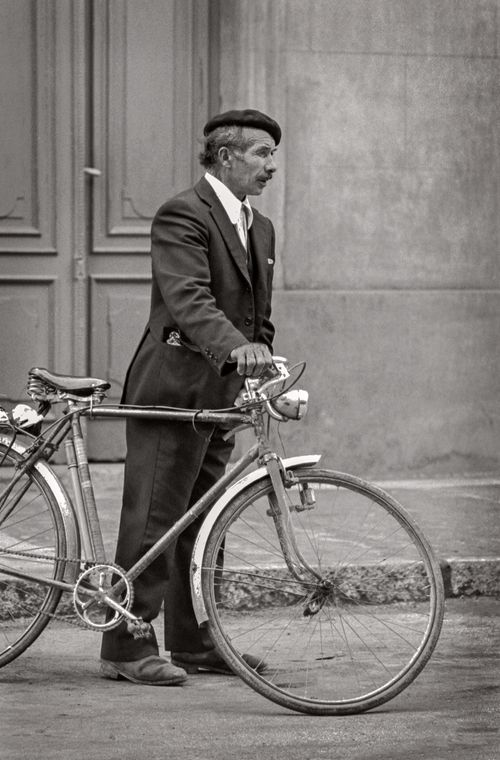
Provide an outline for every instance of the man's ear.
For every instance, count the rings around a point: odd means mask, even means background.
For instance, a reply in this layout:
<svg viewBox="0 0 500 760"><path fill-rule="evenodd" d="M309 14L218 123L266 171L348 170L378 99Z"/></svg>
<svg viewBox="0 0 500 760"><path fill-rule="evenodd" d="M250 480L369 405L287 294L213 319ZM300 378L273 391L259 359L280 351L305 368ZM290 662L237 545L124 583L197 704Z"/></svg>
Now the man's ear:
<svg viewBox="0 0 500 760"><path fill-rule="evenodd" d="M220 161L223 166L227 167L231 165L231 155L227 146L223 146L219 149L218 154Z"/></svg>

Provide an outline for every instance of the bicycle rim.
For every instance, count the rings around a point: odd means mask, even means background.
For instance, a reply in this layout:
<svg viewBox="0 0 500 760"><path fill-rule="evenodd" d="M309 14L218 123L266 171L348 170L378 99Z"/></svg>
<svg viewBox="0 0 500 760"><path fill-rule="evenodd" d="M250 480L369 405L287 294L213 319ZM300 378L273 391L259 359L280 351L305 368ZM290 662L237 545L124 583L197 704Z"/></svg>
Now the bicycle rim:
<svg viewBox="0 0 500 760"><path fill-rule="evenodd" d="M4 444L0 443L0 667L15 659L37 638L48 623L59 602L61 591L33 581L8 576L8 570L31 574L47 579L62 579L65 563L58 558L65 557L66 541L64 526L57 503L44 479L36 470L23 474L8 497L1 498L14 473L14 466L22 458Z"/></svg>
<svg viewBox="0 0 500 760"><path fill-rule="evenodd" d="M287 499L299 550L307 564L320 578L308 571L302 581L293 577L284 560L270 511L271 484L268 478L250 486L231 502L215 524L208 539L203 561L202 584L210 634L221 654L240 677L262 695L290 709L313 714L345 714L366 711L394 697L413 681L429 658L437 642L442 622L444 601L441 572L426 538L398 503L380 489L354 477L325 470L296 469L297 484L287 488ZM261 674L250 668L241 654L251 655L267 666Z"/></svg>

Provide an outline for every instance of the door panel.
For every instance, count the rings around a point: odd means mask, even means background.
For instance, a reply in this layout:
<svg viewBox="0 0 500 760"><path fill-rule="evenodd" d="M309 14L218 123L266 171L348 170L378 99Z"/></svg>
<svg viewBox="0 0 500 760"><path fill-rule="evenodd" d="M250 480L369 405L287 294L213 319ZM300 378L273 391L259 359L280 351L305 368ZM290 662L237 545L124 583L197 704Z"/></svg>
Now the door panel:
<svg viewBox="0 0 500 760"><path fill-rule="evenodd" d="M149 240L151 221L158 207L171 196L190 185L199 172L196 166L197 137L208 114L208 4L197 0L112 0L94 6L93 32L94 36L93 83L94 152L93 167L99 171L92 178L93 238L89 260L90 276L90 357L92 374L108 378L112 384L109 398L115 401L120 398L126 371L149 314L150 269ZM123 425L115 420L88 427L93 459L120 459L124 453Z"/></svg>
<svg viewBox="0 0 500 760"><path fill-rule="evenodd" d="M0 170L0 348L2 360L0 393L6 401L25 400L24 385L28 369L36 364L61 373L91 374L111 380L111 400L120 399L126 369L148 316L150 279L149 234L152 216L165 199L192 183L199 173L196 138L208 116L211 12L208 0L57 0L0 0ZM117 459L124 455L124 437L120 424L89 425L90 454L97 459Z"/></svg>
<svg viewBox="0 0 500 760"><path fill-rule="evenodd" d="M92 253L97 254L148 252L151 220L161 202L190 184L199 123L199 99L205 100L203 81L198 82L200 75L206 76L207 65L202 59L206 41L202 39L195 52L194 27L203 5L189 0L113 0L97 4L94 25L94 162L101 175L94 180L94 216Z"/></svg>
<svg viewBox="0 0 500 760"><path fill-rule="evenodd" d="M84 99L80 97L85 85L81 50L77 42L84 26L83 3L54 3L49 0L9 0L0 3L0 127L2 138L0 145L0 347L2 359L0 392L8 403L26 399L24 389L28 369L35 365L44 366L61 373L78 371L83 362L73 339L78 320L75 297L73 257L79 255L85 246L85 238L78 238L74 209L83 190L83 178L76 163L80 157L77 122L84 123Z"/></svg>
<svg viewBox="0 0 500 760"><path fill-rule="evenodd" d="M55 147L51 126L54 120L55 71L53 57L55 42L54 7L43 1L36 4L24 0L0 4L0 51L1 97L0 119L2 139L2 181L0 185L0 250L2 254L56 254L54 194L55 174L53 170L55 159Z"/></svg>

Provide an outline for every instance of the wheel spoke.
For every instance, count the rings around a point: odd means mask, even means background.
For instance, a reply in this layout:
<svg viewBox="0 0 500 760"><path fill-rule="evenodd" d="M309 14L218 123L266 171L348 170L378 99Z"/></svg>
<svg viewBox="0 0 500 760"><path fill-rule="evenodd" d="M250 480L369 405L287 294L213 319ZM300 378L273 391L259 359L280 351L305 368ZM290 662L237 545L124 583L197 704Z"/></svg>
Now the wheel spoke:
<svg viewBox="0 0 500 760"><path fill-rule="evenodd" d="M209 618L209 630L222 655L248 684L268 698L290 708L315 714L339 714L367 710L395 696L413 680L428 659L436 643L442 620L443 595L441 574L428 543L406 513L391 497L355 478L327 471L296 470L300 483L315 492L316 506L302 510L293 486L286 492L298 550L308 565L323 578L299 582L289 574L272 521L266 514L271 487L269 480L250 486L229 504L213 528L206 547L202 580L203 593ZM265 660L268 669L258 674L241 658L243 653Z"/></svg>
<svg viewBox="0 0 500 760"><path fill-rule="evenodd" d="M0 524L0 666L9 662L23 652L37 637L48 623L56 608L61 594L59 590L35 582L9 576L9 570L30 574L33 569L36 575L49 579L61 579L65 564L58 559L65 556L66 546L64 527L57 503L48 486L38 471L34 470L30 474L24 473L4 503L2 509L3 520ZM0 487L3 492L14 473L14 466L20 458L19 454L0 443Z"/></svg>

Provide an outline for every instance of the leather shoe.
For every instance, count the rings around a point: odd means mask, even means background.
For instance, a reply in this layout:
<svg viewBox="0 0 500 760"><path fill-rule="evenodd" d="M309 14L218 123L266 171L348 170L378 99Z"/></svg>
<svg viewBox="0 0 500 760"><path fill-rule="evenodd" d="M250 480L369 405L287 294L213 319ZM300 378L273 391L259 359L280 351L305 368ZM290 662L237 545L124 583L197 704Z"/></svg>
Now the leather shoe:
<svg viewBox="0 0 500 760"><path fill-rule="evenodd" d="M168 686L181 684L186 680L187 676L184 670L171 664L157 655L151 655L135 661L115 662L105 660L101 660L101 676L112 679L125 679L138 684L158 686Z"/></svg>
<svg viewBox="0 0 500 760"><path fill-rule="evenodd" d="M187 673L191 674L199 672L213 672L228 675L236 675L227 664L220 656L215 649L205 651L196 653L184 652L171 652L171 659L173 664L184 669ZM250 667L258 672L262 672L266 669L267 665L262 659L248 654L241 655Z"/></svg>

